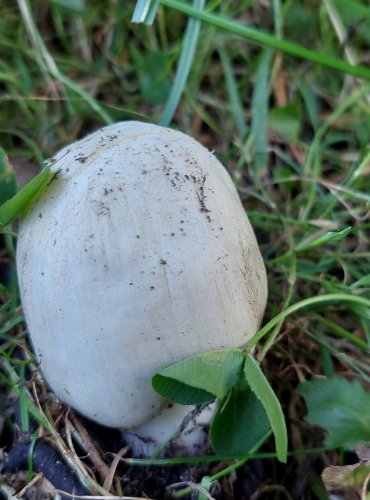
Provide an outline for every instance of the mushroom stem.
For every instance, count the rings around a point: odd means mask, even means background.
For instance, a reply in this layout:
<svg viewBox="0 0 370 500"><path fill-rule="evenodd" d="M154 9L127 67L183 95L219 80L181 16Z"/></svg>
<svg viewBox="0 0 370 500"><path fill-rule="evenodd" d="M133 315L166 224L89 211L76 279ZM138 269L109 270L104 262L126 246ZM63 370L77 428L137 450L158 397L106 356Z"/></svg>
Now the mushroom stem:
<svg viewBox="0 0 370 500"><path fill-rule="evenodd" d="M205 406L186 406L170 403L157 415L151 420L131 431L124 431L123 436L125 440L131 447L134 456L148 457L159 453L166 448L170 448L171 452L171 456L183 456L196 455L207 441L207 430L216 408L216 401Z"/></svg>

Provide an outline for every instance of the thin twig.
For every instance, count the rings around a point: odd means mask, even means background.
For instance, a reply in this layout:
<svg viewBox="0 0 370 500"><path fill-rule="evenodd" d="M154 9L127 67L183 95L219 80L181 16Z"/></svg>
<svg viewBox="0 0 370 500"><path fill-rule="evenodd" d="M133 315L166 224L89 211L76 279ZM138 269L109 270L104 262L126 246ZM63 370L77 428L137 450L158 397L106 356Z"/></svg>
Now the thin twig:
<svg viewBox="0 0 370 500"><path fill-rule="evenodd" d="M17 498L21 498L28 490L31 487L42 478L44 477L42 472L40 472L29 482L22 488L22 490L17 493Z"/></svg>
<svg viewBox="0 0 370 500"><path fill-rule="evenodd" d="M79 434L83 442L84 447L90 459L96 468L101 478L105 482L110 472L110 469L107 465L102 459L97 449L90 436L75 414L71 412L69 415L69 417L75 428Z"/></svg>

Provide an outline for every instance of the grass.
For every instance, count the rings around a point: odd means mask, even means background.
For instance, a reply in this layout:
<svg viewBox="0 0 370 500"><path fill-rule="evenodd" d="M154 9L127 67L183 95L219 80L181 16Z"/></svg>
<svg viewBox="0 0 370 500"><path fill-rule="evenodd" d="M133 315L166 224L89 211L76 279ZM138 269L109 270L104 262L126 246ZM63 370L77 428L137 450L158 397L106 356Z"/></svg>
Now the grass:
<svg viewBox="0 0 370 500"><path fill-rule="evenodd" d="M289 430L289 463L283 467L275 461L273 439L254 455L235 462L222 456L215 465L203 465L201 470L183 459L180 471L157 459L155 473L163 482L144 483L151 470L127 461L119 465L111 453L119 452L106 435L102 443L94 429L86 436L75 421L51 398L33 362L19 301L14 263L15 239L12 232L2 234L0 257L0 449L9 450L14 443L16 429L48 437L83 480L88 490L97 494L165 496L187 466L191 484L183 485L185 492L197 485L210 488L206 478L212 478L225 498L248 498L248 479L259 477L253 466L263 470L259 492L267 498L327 498L320 475L325 466L350 464L355 460L345 447L333 450L323 447L324 432L305 423L306 406L296 390L299 382L336 374L362 381L366 390L370 379L368 358L370 341L369 301L370 250L369 245L370 137L369 7L362 1L285 2L233 1L185 2L162 0L152 25L132 24L133 6L123 2L85 3L79 0L46 2L18 0L3 7L0 25L0 143L15 165L21 157L29 166L40 165L64 145L111 121L142 119L179 128L213 149L232 175L258 238L268 272L269 300L261 333L253 342L256 355L282 403ZM41 480L32 485L29 478L36 476L29 463L29 476L3 474L0 478L0 491L3 496L25 489L25 495L42 486ZM102 477L98 472L111 467L112 474ZM15 399L21 410L15 412ZM84 458L89 449L91 458Z"/></svg>

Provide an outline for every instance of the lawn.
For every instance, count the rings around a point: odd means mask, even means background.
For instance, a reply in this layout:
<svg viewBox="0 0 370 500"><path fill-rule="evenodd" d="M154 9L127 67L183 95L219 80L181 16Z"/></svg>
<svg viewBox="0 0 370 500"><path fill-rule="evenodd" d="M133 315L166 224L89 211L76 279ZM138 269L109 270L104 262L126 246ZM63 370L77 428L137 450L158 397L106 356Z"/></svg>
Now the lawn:
<svg viewBox="0 0 370 500"><path fill-rule="evenodd" d="M370 499L370 146L370 7L362 0L240 0L186 1L170 0L127 2L120 0L89 2L82 0L18 1L0 4L0 484L0 498L74 498L105 498L326 499L334 492L343 498ZM50 178L48 170L58 150L107 125L127 120L149 122L185 132L213 152L230 174L253 227L267 271L268 300L260 331L235 355L247 376L247 388L237 382L219 397L227 410L211 424L210 438L197 456L175 456L173 449L164 447L150 458L134 457L120 430L107 428L92 422L62 404L48 388L33 354L20 301L15 261L19 221ZM219 385L201 365L206 356L186 374L180 399L187 395L195 366L203 389L219 396ZM261 439L256 407L270 427ZM225 374L232 364L226 352L223 364ZM247 408L245 393L255 402ZM68 275L64 284L68 292Z"/></svg>

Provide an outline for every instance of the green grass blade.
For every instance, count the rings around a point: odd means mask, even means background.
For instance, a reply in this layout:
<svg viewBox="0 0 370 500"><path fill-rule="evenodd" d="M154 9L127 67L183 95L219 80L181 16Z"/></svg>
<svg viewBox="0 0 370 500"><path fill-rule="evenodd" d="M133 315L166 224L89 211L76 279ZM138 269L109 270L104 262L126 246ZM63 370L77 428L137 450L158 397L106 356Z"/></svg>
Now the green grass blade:
<svg viewBox="0 0 370 500"><path fill-rule="evenodd" d="M138 0L136 4L134 12L132 16L131 23L143 23L150 26L153 22L159 5L159 0Z"/></svg>
<svg viewBox="0 0 370 500"><path fill-rule="evenodd" d="M245 377L250 387L254 393L261 402L268 416L275 439L276 452L278 460L284 463L287 461L287 448L288 446L287 431L284 415L279 401L258 364L251 354L247 353L245 358L244 371Z"/></svg>
<svg viewBox="0 0 370 500"><path fill-rule="evenodd" d="M50 173L50 169L48 166L17 192L18 193L0 207L0 229L4 228L12 222L19 214L22 211L29 205L33 198L39 191L49 180L52 174Z"/></svg>
<svg viewBox="0 0 370 500"><path fill-rule="evenodd" d="M159 6L160 0L156 0L152 1L150 8L145 20L144 24L149 25L153 24L157 11Z"/></svg>
<svg viewBox="0 0 370 500"><path fill-rule="evenodd" d="M19 316L7 322L4 326L0 328L0 336L2 336L12 329L12 328L21 323L24 322L24 318L23 316Z"/></svg>
<svg viewBox="0 0 370 500"><path fill-rule="evenodd" d="M356 169L354 171L351 177L348 179L347 184L350 185L358 178L362 176L366 175L366 169L367 167L370 163L370 149L366 151L365 151L364 155Z"/></svg>
<svg viewBox="0 0 370 500"><path fill-rule="evenodd" d="M354 14L357 18L362 19L364 18L370 21L370 10L369 6L362 5L360 2L352 0L334 0L334 4L345 13L346 11L350 11L353 16Z"/></svg>
<svg viewBox="0 0 370 500"><path fill-rule="evenodd" d="M338 231L330 231L316 238L312 241L306 241L308 240L303 241L294 248L294 252L304 252L318 247L323 245L332 243L337 241L341 241L344 238L351 232L352 228L350 225L342 230Z"/></svg>
<svg viewBox="0 0 370 500"><path fill-rule="evenodd" d="M218 472L209 478L212 482L219 479L240 466L248 460L248 458L241 458L243 459L239 460L233 464ZM252 457L269 437L271 434L271 430L269 430L255 445L251 450L249 453Z"/></svg>
<svg viewBox="0 0 370 500"><path fill-rule="evenodd" d="M63 83L67 87L81 97L101 118L106 124L112 124L113 120L110 116L96 100L78 84L74 81L68 77L58 70L53 72L53 76Z"/></svg>
<svg viewBox="0 0 370 500"><path fill-rule="evenodd" d="M97 113L106 124L114 122L110 116L94 98L77 83L62 73L55 63L48 50L35 25L29 4L26 0L18 0L18 5L31 40L35 48L36 57L40 60L41 67L52 76L64 84L68 88L78 95Z"/></svg>
<svg viewBox="0 0 370 500"><path fill-rule="evenodd" d="M320 149L322 141L325 135L338 118L354 105L357 101L370 92L370 87L367 83L357 90L351 93L348 98L341 102L322 124L315 134L315 137L311 144L304 163L304 172L309 177L318 178L320 174L321 162L319 158ZM317 186L314 183L309 189L306 198L305 206L301 218L302 220L306 220L309 218L313 205L314 207ZM334 204L337 202L335 197L332 203L329 204L322 216L324 218L333 211Z"/></svg>
<svg viewBox="0 0 370 500"><path fill-rule="evenodd" d="M328 332L331 335L335 335L349 341L354 345L365 352L369 351L367 343L357 336L336 323L320 315L317 315L316 318L328 328Z"/></svg>
<svg viewBox="0 0 370 500"><path fill-rule="evenodd" d="M257 344L261 338L263 338L273 327L292 313L309 306L318 305L320 306L326 304L336 302L342 302L357 303L370 308L370 300L360 296L341 293L333 293L304 299L290 306L282 311L273 318L257 332L255 336L246 344L246 348L250 348Z"/></svg>
<svg viewBox="0 0 370 500"><path fill-rule="evenodd" d="M34 450L38 437L37 433L34 433L32 437L29 449L28 458L28 462L27 473L28 481L32 480L34 470L33 465L33 456Z"/></svg>
<svg viewBox="0 0 370 500"><path fill-rule="evenodd" d="M32 152L36 160L39 164L43 163L45 159L36 141L32 139L29 135L16 128L4 127L0 127L0 134L14 135L20 138L29 148ZM0 102L6 102L6 98L4 101L0 97Z"/></svg>
<svg viewBox="0 0 370 500"><path fill-rule="evenodd" d="M229 56L224 48L220 48L219 53L225 77L225 81L230 101L231 112L240 136L242 140L246 137L248 130L245 120L245 114L238 90L237 83L235 79Z"/></svg>
<svg viewBox="0 0 370 500"><path fill-rule="evenodd" d="M253 166L254 172L257 177L266 169L267 163L268 141L268 104L270 89L269 81L270 67L272 55L272 51L268 49L264 51L257 70L256 77L252 99L252 122L253 144Z"/></svg>
<svg viewBox="0 0 370 500"><path fill-rule="evenodd" d="M236 456L230 455L218 455L207 455L192 457L159 458L151 459L153 458L124 458L123 461L128 464L132 465L151 466L155 465L164 466L174 466L182 464L192 464L217 462L234 460ZM311 454L317 454L333 450L333 447L324 446L326 447L302 449L300 449L288 452L287 456L291 457L300 456L305 456ZM259 453L255 453L248 453L239 457L245 460L252 459L269 459L277 457L275 452L269 452Z"/></svg>
<svg viewBox="0 0 370 500"><path fill-rule="evenodd" d="M194 57L195 51L198 41L201 24L197 19L189 19L184 38L182 50L178 62L177 72L174 80L170 94L160 119L160 125L164 126L168 126L172 120L184 90L192 64ZM205 4L205 0L194 0L193 4L196 11L202 11Z"/></svg>
<svg viewBox="0 0 370 500"><path fill-rule="evenodd" d="M283 16L282 9L281 0L273 0L272 4L274 16L274 23L276 36L280 39L283 37Z"/></svg>
<svg viewBox="0 0 370 500"><path fill-rule="evenodd" d="M358 65L352 65L342 60L335 58L328 54L322 53L309 49L298 44L287 40L279 39L275 36L247 26L242 25L239 23L209 12L198 10L192 6L178 0L161 0L162 4L173 9L198 19L219 28L226 30L258 44L265 46L271 47L284 52L330 68L368 80L370 80L370 69L364 66Z"/></svg>
<svg viewBox="0 0 370 500"><path fill-rule="evenodd" d="M21 428L22 432L29 432L29 416L28 409L27 396L25 388L25 369L26 367L24 362L20 366L19 394L19 402L20 412Z"/></svg>
<svg viewBox="0 0 370 500"><path fill-rule="evenodd" d="M14 196L17 190L17 184L16 177L15 173L3 148L0 147L0 206L13 196Z"/></svg>
<svg viewBox="0 0 370 500"><path fill-rule="evenodd" d="M152 1L153 0L138 0L135 7L131 20L132 23L144 23L149 11Z"/></svg>

